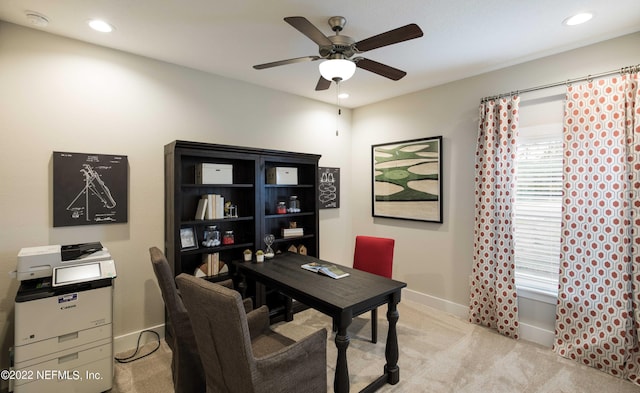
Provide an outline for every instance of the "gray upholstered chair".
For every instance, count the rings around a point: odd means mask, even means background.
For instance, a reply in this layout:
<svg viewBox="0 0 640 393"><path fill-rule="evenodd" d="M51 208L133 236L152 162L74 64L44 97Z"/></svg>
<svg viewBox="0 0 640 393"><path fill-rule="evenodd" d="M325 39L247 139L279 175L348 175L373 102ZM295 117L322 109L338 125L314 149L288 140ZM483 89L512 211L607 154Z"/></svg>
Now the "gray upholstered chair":
<svg viewBox="0 0 640 393"><path fill-rule="evenodd" d="M190 319L176 286L174 275L162 251L156 247L151 247L149 250L152 264L161 292L167 312L170 336L166 341L172 350L172 362L171 366L175 393L195 393L204 392L206 388L204 373ZM253 307L251 299L246 299L243 303L244 309L250 311ZM225 280L219 284L233 289L233 280Z"/></svg>
<svg viewBox="0 0 640 393"><path fill-rule="evenodd" d="M180 274L176 280L191 320L201 356L206 377L207 393L244 393L327 392L326 366L326 346L327 334L325 329L321 329L296 342L271 330L269 326L269 315L267 307L263 306L247 314L243 312L239 293L186 274Z"/></svg>

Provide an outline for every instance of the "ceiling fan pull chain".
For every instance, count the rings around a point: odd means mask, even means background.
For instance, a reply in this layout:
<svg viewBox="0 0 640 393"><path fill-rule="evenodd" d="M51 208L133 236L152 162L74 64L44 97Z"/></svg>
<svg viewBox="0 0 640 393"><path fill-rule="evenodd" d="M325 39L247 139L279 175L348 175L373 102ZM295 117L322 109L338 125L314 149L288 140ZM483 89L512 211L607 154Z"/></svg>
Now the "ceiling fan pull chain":
<svg viewBox="0 0 640 393"><path fill-rule="evenodd" d="M336 81L336 97L337 107L336 128L336 136L339 136L339 122L341 114L340 99L340 81Z"/></svg>

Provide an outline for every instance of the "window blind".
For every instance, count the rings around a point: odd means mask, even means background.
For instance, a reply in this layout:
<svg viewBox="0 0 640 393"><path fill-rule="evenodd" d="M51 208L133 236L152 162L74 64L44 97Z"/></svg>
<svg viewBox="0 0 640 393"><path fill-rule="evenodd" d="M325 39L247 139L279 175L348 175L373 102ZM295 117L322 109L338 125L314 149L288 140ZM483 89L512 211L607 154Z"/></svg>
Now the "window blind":
<svg viewBox="0 0 640 393"><path fill-rule="evenodd" d="M516 180L514 204L514 254L516 269L516 286L557 295L560 249L562 197L562 173L563 169L562 124L548 124L548 125L520 128L515 162Z"/></svg>

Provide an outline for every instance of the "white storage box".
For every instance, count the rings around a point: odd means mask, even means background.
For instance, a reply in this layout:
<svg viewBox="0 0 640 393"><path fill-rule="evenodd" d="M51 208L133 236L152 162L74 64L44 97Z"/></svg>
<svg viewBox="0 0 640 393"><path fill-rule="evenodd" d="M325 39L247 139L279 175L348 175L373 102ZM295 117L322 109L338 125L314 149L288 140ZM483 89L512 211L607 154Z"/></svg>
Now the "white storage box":
<svg viewBox="0 0 640 393"><path fill-rule="evenodd" d="M272 167L267 169L267 184L290 185L298 185L298 175L297 168L293 167Z"/></svg>
<svg viewBox="0 0 640 393"><path fill-rule="evenodd" d="M196 184L233 184L233 165L227 164L200 163L196 167Z"/></svg>

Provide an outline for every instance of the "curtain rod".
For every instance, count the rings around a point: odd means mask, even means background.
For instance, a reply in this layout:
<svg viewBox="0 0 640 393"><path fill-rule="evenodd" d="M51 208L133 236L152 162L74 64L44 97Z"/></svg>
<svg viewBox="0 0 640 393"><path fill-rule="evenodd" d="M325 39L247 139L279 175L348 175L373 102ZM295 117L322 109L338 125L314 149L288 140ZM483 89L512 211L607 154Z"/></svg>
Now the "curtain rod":
<svg viewBox="0 0 640 393"><path fill-rule="evenodd" d="M516 94L521 94L565 85L569 85L575 82L590 81L596 78L600 78L616 74L620 74L636 72L640 72L640 63L632 66L623 67L619 69L603 72L596 74L592 74L578 78L573 79L569 79L565 81L552 83L544 85L514 91L491 96L483 97L480 102L485 102L493 99L497 99Z"/></svg>

